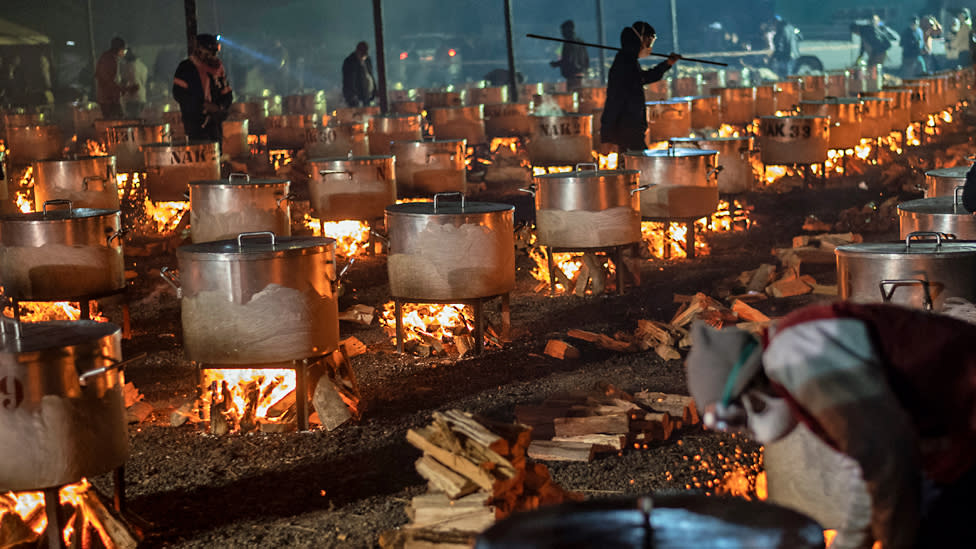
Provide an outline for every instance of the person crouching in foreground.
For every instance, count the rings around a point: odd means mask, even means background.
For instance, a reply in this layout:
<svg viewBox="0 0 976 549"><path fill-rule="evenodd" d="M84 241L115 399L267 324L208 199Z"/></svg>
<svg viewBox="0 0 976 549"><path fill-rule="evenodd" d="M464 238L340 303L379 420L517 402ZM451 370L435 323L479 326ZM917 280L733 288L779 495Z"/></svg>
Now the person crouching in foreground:
<svg viewBox="0 0 976 549"><path fill-rule="evenodd" d="M970 523L976 515L976 434L976 325L948 316L886 304L864 305L841 302L804 307L782 318L759 338L735 328L718 330L699 322L692 327L693 345L686 361L687 384L707 427L727 431L744 431L762 445L784 438L801 422L822 440L858 464L870 498L870 535L888 549L916 547L976 547L976 531Z"/></svg>

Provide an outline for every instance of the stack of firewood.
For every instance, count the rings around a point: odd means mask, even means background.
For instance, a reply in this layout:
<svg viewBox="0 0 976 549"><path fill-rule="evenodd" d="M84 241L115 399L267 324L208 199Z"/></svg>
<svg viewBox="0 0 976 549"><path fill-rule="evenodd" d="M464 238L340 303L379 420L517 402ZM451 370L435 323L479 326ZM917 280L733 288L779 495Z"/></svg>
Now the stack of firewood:
<svg viewBox="0 0 976 549"><path fill-rule="evenodd" d="M421 546L445 549L452 547L470 547L477 535L496 521L514 512L534 509L540 506L582 500L582 495L565 491L550 478L548 468L527 458L531 429L525 425L488 422L458 410L433 413L434 421L428 426L407 431L407 441L424 452L415 465L417 472L428 481L428 492L413 498L407 510L410 523L398 530L384 533L380 538L380 545L385 548Z"/></svg>
<svg viewBox="0 0 976 549"><path fill-rule="evenodd" d="M646 448L649 442L668 440L677 429L700 422L692 397L647 391L643 391L632 395L611 386L603 386L590 391L578 391L554 395L539 405L516 406L515 414L519 422L532 426L532 441L528 449L529 457L540 460L561 461L590 461L599 453L617 453L629 447Z"/></svg>

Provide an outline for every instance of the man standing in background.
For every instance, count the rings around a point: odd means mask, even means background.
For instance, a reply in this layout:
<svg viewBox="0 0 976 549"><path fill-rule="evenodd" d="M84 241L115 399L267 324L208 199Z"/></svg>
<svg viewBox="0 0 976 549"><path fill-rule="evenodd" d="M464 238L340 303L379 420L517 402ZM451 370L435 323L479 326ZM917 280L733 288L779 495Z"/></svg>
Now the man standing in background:
<svg viewBox="0 0 976 549"><path fill-rule="evenodd" d="M95 78L96 101L99 105L104 119L122 118L123 114L121 100L123 93L136 91L135 89L124 87L121 83L119 68L120 61L126 53L127 49L125 41L119 37L115 37L111 40L110 48L101 55L96 63Z"/></svg>
<svg viewBox="0 0 976 549"><path fill-rule="evenodd" d="M123 111L126 117L132 119L140 118L146 103L146 91L148 76L148 67L131 50L126 53L121 66L121 77L123 86L128 89L122 96Z"/></svg>
<svg viewBox="0 0 976 549"><path fill-rule="evenodd" d="M223 65L218 55L220 46L215 34L197 34L196 45L192 55L180 63L174 76L173 96L180 105L182 119L186 135L191 139L218 141L222 141L222 122L226 119L233 100L233 94Z"/></svg>
<svg viewBox="0 0 976 549"><path fill-rule="evenodd" d="M560 59L550 62L551 67L558 67L567 84L567 91L572 91L580 89L589 67L589 58L585 47L579 44L565 42L562 47L562 51ZM564 39L575 42L581 41L575 34L575 26L573 20L566 20L560 26Z"/></svg>
<svg viewBox="0 0 976 549"><path fill-rule="evenodd" d="M342 68L343 94L347 107L361 107L370 105L376 95L375 80L373 76L371 61L368 55L368 46L366 42L359 42L356 48L344 61Z"/></svg>

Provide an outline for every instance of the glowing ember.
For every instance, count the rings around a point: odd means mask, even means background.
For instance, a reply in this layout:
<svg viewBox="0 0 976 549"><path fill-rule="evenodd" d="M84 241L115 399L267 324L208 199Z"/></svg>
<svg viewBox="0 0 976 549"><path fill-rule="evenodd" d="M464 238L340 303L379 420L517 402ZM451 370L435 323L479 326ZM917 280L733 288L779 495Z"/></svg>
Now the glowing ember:
<svg viewBox="0 0 976 549"><path fill-rule="evenodd" d="M490 152L494 154L501 148L507 148L513 153L517 153L518 151L520 140L516 137L506 137L504 138L493 138L490 143L489 148Z"/></svg>
<svg viewBox="0 0 976 549"><path fill-rule="evenodd" d="M537 176L556 173L565 173L574 171L575 168L572 166L550 166L546 167L532 167L533 176Z"/></svg>
<svg viewBox="0 0 976 549"><path fill-rule="evenodd" d="M740 131L737 127L727 124L722 124L718 130L718 136L723 137L740 137Z"/></svg>
<svg viewBox="0 0 976 549"><path fill-rule="evenodd" d="M560 270L571 281L575 279L583 264L582 253L576 253L568 252L566 253L557 253L553 254L553 260L554 266ZM550 283L550 274L546 257L544 252L539 247L533 246L527 249L529 257L533 260L534 264L530 273L532 277L541 282ZM555 280L555 290L561 289L569 293L574 288L566 288L564 283L558 276Z"/></svg>
<svg viewBox="0 0 976 549"><path fill-rule="evenodd" d="M641 228L642 238L646 241L652 256L659 259L674 259L687 257L686 247L687 243L687 225L683 223L671 222L641 222ZM695 253L708 254L708 248L699 231L696 231L695 246ZM704 227L705 218L693 222Z"/></svg>
<svg viewBox="0 0 976 549"><path fill-rule="evenodd" d="M23 174L19 179L19 183L17 187L16 196L16 201L18 209L23 213L30 213L34 211L34 201L32 197L33 193L33 165L26 168Z"/></svg>
<svg viewBox="0 0 976 549"><path fill-rule="evenodd" d="M905 131L905 142L906 146L920 146L921 144L920 136L919 136L914 124L910 124Z"/></svg>
<svg viewBox="0 0 976 549"><path fill-rule="evenodd" d="M768 165L760 172L762 175L762 180L766 185L770 185L786 176L790 172L787 166Z"/></svg>
<svg viewBox="0 0 976 549"><path fill-rule="evenodd" d="M269 155L273 169L276 171L283 167L288 166L292 161L292 151L285 149L278 149L274 150L270 150Z"/></svg>
<svg viewBox="0 0 976 549"><path fill-rule="evenodd" d="M854 156L862 160L868 159L871 155L873 151L874 145L873 139L865 138L861 138L859 145L855 146L854 151Z"/></svg>
<svg viewBox="0 0 976 549"><path fill-rule="evenodd" d="M613 152L606 155L598 155L598 166L600 170L614 170L618 168L618 153Z"/></svg>
<svg viewBox="0 0 976 549"><path fill-rule="evenodd" d="M85 150L89 156L105 156L108 154L105 145L98 141L94 140L87 140L85 144Z"/></svg>
<svg viewBox="0 0 976 549"><path fill-rule="evenodd" d="M402 309L404 336L405 341L415 341L428 344L435 341L442 343L452 343L457 336L471 334L474 329L474 312L470 306L459 304L438 304L404 303ZM380 321L385 327L388 333L394 338L396 325L395 306L393 302L388 302L383 307L380 317Z"/></svg>
<svg viewBox="0 0 976 549"><path fill-rule="evenodd" d="M347 220L332 222L322 222L306 213L303 219L304 226L312 230L314 236L325 236L336 240L336 254L345 257L350 257L362 255L368 252L370 242L371 230L368 223L356 220Z"/></svg>
<svg viewBox="0 0 976 549"><path fill-rule="evenodd" d="M81 526L77 537L83 539L89 530L93 530L100 539L103 547L116 547L101 521L95 517L95 510L85 501L98 496L90 493L91 487L85 478L77 483L62 487L59 493L59 502L62 507L67 507L71 510L66 514L65 527L62 533L65 545L71 547L80 547L84 545L76 537L75 526ZM17 521L34 535L25 537L30 538L19 540L26 546L35 546L47 528L47 518L44 507L44 492L10 492L0 495L0 522L6 525ZM17 532L12 530L11 535Z"/></svg>
<svg viewBox="0 0 976 549"><path fill-rule="evenodd" d="M154 230L160 234L164 234L175 231L179 224L183 216L189 209L189 203L181 201L167 202L153 202L146 198L144 202L144 208L146 219L152 222Z"/></svg>
<svg viewBox="0 0 976 549"><path fill-rule="evenodd" d="M209 420L215 404L219 405L220 412L234 431L247 432L256 429L259 423L285 423L295 418L287 413L288 406L277 406L297 388L296 373L294 369L278 368L256 369L203 369L203 385L208 390L203 391L202 406L204 418Z"/></svg>
<svg viewBox="0 0 976 549"><path fill-rule="evenodd" d="M749 229L752 225L752 221L749 216L752 207L744 204L737 199L733 199L731 204L725 200L720 200L716 210L711 216L707 225L703 229L715 232L741 231Z"/></svg>

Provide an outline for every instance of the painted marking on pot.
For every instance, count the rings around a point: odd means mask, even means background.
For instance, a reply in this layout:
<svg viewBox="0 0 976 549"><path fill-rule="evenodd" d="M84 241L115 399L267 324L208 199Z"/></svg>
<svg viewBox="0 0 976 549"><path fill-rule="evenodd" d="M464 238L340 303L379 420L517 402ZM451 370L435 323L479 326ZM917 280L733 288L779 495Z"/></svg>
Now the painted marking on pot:
<svg viewBox="0 0 976 549"><path fill-rule="evenodd" d="M24 395L22 382L18 378L10 376L0 377L0 395L4 396L0 402L0 406L5 409L17 409L23 401Z"/></svg>

